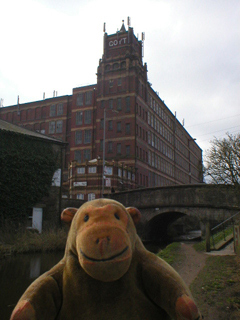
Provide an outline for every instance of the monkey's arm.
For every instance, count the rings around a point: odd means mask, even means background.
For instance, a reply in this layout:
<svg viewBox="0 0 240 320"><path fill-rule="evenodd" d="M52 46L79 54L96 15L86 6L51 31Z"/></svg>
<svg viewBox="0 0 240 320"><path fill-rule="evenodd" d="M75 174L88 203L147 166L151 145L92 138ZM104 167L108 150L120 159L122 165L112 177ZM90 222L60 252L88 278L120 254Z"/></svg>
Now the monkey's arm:
<svg viewBox="0 0 240 320"><path fill-rule="evenodd" d="M24 293L18 302L12 313L10 320L50 320L56 319L58 313L60 309L62 302L61 285L59 281L61 279L62 269L61 264L58 264L52 269L41 276L32 283Z"/></svg>
<svg viewBox="0 0 240 320"><path fill-rule="evenodd" d="M163 260L159 258L155 255L145 250L140 249L142 258L142 273L143 283L147 294L152 301L162 308L175 320L198 320L202 319L201 315L191 295L190 291L178 273L169 265Z"/></svg>

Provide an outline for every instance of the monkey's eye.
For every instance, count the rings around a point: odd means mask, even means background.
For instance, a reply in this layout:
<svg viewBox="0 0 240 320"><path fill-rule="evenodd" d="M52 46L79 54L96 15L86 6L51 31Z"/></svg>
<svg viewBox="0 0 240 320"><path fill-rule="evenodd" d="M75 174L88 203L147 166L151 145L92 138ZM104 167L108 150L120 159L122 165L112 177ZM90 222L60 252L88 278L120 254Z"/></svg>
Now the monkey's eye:
<svg viewBox="0 0 240 320"><path fill-rule="evenodd" d="M87 222L89 219L89 215L87 213L84 217L84 222Z"/></svg>
<svg viewBox="0 0 240 320"><path fill-rule="evenodd" d="M120 220L120 218L118 214L116 212L114 215L117 220Z"/></svg>

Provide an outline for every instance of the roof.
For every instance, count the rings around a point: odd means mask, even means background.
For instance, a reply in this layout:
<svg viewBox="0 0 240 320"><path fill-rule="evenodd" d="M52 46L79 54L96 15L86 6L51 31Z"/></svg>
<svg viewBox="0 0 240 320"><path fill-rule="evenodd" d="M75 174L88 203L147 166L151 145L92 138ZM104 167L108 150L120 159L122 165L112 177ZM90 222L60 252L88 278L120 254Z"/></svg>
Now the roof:
<svg viewBox="0 0 240 320"><path fill-rule="evenodd" d="M58 139L52 138L40 133L33 131L30 130L19 126L6 121L0 119L0 130L4 130L18 133L23 134L34 137L38 139L45 140L52 143L66 145L66 143Z"/></svg>

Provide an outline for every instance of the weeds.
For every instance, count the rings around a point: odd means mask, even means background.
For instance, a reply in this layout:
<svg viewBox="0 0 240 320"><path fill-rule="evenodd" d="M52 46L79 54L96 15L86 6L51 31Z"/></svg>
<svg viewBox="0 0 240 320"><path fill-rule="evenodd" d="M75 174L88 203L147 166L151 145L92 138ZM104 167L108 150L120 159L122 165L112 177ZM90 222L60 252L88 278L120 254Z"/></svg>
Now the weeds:
<svg viewBox="0 0 240 320"><path fill-rule="evenodd" d="M174 242L169 245L164 249L160 251L157 255L157 256L161 258L171 265L174 265L175 262L180 260L180 252L179 254L180 247L180 243L178 242Z"/></svg>
<svg viewBox="0 0 240 320"><path fill-rule="evenodd" d="M23 253L30 252L28 253L37 252L47 252L64 250L66 242L67 236L67 231L64 229L50 229L40 234L38 233L27 230L25 228L21 228L16 231L11 231L7 230L1 231L0 236L0 257L3 257L7 255L10 255L14 253Z"/></svg>

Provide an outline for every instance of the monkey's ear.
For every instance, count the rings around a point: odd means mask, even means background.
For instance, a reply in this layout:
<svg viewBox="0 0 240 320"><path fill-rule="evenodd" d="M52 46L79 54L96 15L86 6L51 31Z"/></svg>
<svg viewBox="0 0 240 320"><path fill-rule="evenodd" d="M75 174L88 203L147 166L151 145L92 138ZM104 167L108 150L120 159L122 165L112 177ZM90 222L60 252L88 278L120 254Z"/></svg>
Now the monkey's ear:
<svg viewBox="0 0 240 320"><path fill-rule="evenodd" d="M78 210L77 208L73 208L69 207L71 208L67 208L62 211L61 216L61 220L68 224L71 224L72 220L74 216Z"/></svg>
<svg viewBox="0 0 240 320"><path fill-rule="evenodd" d="M139 223L141 219L141 214L139 210L137 208L133 207L129 207L127 208L126 209L128 213L129 213L132 218L133 221L135 225Z"/></svg>

